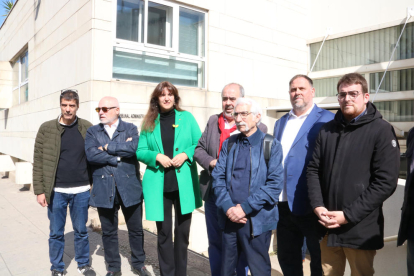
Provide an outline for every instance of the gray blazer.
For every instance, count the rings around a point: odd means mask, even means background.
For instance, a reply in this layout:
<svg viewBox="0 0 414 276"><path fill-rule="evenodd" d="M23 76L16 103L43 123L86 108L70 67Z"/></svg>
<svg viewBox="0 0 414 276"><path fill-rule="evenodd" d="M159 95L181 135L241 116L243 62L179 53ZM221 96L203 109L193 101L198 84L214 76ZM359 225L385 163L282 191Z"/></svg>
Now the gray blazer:
<svg viewBox="0 0 414 276"><path fill-rule="evenodd" d="M210 117L208 121L207 125L195 149L194 159L204 170L200 174L200 190L202 194L202 198L206 201L211 194L214 194L211 190L212 181L211 174L211 169L209 165L211 161L218 158L218 153L220 142L220 130L218 124L218 119L220 114L215 114ZM257 126L263 133L267 133L268 128L265 124L261 123Z"/></svg>

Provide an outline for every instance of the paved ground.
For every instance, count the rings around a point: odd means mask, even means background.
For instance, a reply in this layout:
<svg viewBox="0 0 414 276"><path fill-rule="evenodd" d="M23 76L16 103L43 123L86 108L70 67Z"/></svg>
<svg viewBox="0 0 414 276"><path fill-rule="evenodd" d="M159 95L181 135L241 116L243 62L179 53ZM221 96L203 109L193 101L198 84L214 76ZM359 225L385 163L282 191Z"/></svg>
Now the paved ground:
<svg viewBox="0 0 414 276"><path fill-rule="evenodd" d="M24 189L19 185L14 184L10 179L4 178L0 175L0 276L19 275L19 276L50 275L50 264L48 256L48 249L49 221L47 217L47 209L37 204L36 199L32 192ZM107 274L104 259L104 254L101 236L100 232L94 232L89 228L90 253L93 266L98 276ZM74 235L70 219L68 218L65 231L65 241L64 260L67 275L80 275L77 271L77 264L74 259ZM146 267L155 275L159 275L158 262L156 248L156 236L149 232L145 232ZM134 275L130 270L130 251L126 226L120 224L119 229L120 251L122 262L122 271L124 276ZM208 262L207 258L190 251L188 262L188 275L195 276L205 276L210 275ZM96 216L96 211L90 208L90 217Z"/></svg>
<svg viewBox="0 0 414 276"><path fill-rule="evenodd" d="M24 189L7 178L2 178L3 174L0 175L0 276L20 275L18 276L50 275L50 265L48 254L49 221L47 217L47 209L37 204L36 199L32 192ZM101 234L89 228L90 251L92 264L98 276L104 276L106 272ZM68 217L65 232L65 240L64 261L66 265L66 275L80 275L77 271L77 265L74 259L74 237L71 222ZM156 249L156 235L146 231L145 236L146 266L153 275L160 275ZM189 250L188 267L188 276L206 276L210 274L208 259ZM130 270L130 252L126 225L119 225L120 252L122 260L122 271L124 276L134 275ZM277 256L273 255L271 259L272 263L272 276L282 275L277 260ZM309 261L305 262L305 275L309 275ZM97 217L96 211L90 208L90 217Z"/></svg>

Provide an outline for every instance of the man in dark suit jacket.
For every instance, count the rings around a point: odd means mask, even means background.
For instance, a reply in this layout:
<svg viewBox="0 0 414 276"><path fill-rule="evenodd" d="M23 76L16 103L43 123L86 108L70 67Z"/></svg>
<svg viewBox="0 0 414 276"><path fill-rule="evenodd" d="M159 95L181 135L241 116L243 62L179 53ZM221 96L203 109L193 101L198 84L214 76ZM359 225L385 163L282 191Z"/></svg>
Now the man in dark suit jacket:
<svg viewBox="0 0 414 276"><path fill-rule="evenodd" d="M200 188L204 202L205 214L209 244L209 257L211 272L213 276L220 276L222 244L222 231L218 224L216 199L211 187L212 183L211 173L215 166L219 155L222 144L229 136L240 133L236 128L235 121L232 115L234 111L234 107L236 100L240 97L244 97L244 89L240 84L234 83L230 83L225 86L222 91L222 113L211 116L195 150L194 158L204 169L200 174ZM243 254L237 268L237 275L242 276L247 275L247 263ZM267 126L261 122L258 127L263 133L267 133Z"/></svg>
<svg viewBox="0 0 414 276"><path fill-rule="evenodd" d="M401 221L400 226L397 245L400 246L407 240L407 266L408 276L414 276L414 128L410 129L407 139L407 148L406 152L407 164L407 175L405 187L405 192L404 201L402 209Z"/></svg>
<svg viewBox="0 0 414 276"><path fill-rule="evenodd" d="M139 177L139 166L136 155L139 137L137 127L133 124L122 121L119 117L120 110L118 100L112 97L103 97L99 103L99 107L95 109L99 114L100 124L90 127L87 132L85 140L85 150L87 158L92 168L93 184L90 200L90 205L97 208L102 229L105 260L108 265L108 271L106 276L121 276L121 261L118 244L118 210L122 209L128 229L131 252L131 263L133 273L142 276L150 276L144 265L145 255L143 246L144 240L142 224L142 186Z"/></svg>
<svg viewBox="0 0 414 276"><path fill-rule="evenodd" d="M317 231L318 225L317 218L309 204L306 177L306 171L318 133L322 125L334 118L334 113L318 108L313 102L315 91L312 80L305 75L296 75L289 81L290 91L289 89L292 110L276 122L274 130L274 137L281 142L283 150L283 159L285 180L283 190L279 199L279 219L277 231L278 253L278 259L284 275L303 275L302 258L302 248L305 236L307 246L311 256L311 276L322 275L321 258Z"/></svg>

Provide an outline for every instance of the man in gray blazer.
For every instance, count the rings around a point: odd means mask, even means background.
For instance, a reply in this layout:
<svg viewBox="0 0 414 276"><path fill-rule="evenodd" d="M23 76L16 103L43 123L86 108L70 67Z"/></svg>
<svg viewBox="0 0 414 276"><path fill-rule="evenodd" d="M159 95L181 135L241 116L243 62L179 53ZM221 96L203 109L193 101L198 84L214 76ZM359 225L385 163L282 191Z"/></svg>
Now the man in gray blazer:
<svg viewBox="0 0 414 276"><path fill-rule="evenodd" d="M215 203L216 199L212 187L212 180L211 173L215 166L223 143L226 139L232 135L240 133L237 129L233 116L234 108L235 103L239 97L245 97L244 89L240 84L234 83L230 83L225 86L222 91L222 113L211 116L195 150L194 158L204 169L200 175L200 188L204 202L205 214L209 244L209 257L211 272L212 276L221 276L222 231L218 225L217 210ZM237 269L237 276L247 276L248 266L243 254L239 259ZM261 123L257 126L263 133L267 133L267 126Z"/></svg>

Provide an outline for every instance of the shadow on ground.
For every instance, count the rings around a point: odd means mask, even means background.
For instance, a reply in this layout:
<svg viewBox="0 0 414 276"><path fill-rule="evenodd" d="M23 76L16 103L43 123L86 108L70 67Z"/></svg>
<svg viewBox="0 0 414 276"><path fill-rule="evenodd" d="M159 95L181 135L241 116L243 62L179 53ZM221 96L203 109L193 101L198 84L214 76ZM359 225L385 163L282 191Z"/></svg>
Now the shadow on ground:
<svg viewBox="0 0 414 276"><path fill-rule="evenodd" d="M157 236L150 232L144 230L144 248L146 255L145 266L152 266L155 274L154 276L158 276L160 275L157 251ZM207 258L190 250L188 252L188 269L187 274L193 276L211 276L208 258ZM90 232L89 235L91 262L93 267L93 255L104 256L104 248L103 246L101 232ZM131 265L131 253L129 243L128 232L124 230L118 229L119 249L121 256L128 259L129 265ZM67 267L75 257L74 246L73 247L74 239L74 232L72 231L65 234L65 253L70 258L70 262L65 262Z"/></svg>

